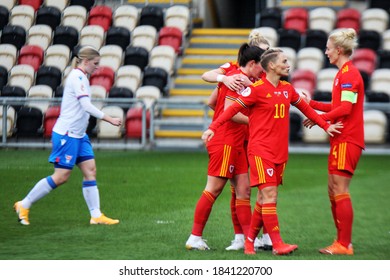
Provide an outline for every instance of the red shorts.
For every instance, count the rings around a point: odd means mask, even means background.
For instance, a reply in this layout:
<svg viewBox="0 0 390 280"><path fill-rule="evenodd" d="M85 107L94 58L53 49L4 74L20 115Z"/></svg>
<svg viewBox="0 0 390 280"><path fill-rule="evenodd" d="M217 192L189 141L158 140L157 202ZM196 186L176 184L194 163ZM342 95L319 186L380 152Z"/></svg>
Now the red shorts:
<svg viewBox="0 0 390 280"><path fill-rule="evenodd" d="M251 187L258 186L259 190L260 189L270 186L277 186L282 184L282 179L283 175L287 162L280 164L276 164L268 160L263 159L259 156L249 155L250 177L250 183Z"/></svg>
<svg viewBox="0 0 390 280"><path fill-rule="evenodd" d="M362 148L354 144L346 142L332 144L330 148L330 152L328 158L328 174L334 174L342 176L351 178L357 166L359 160L362 153Z"/></svg>
<svg viewBox="0 0 390 280"><path fill-rule="evenodd" d="M248 166L247 157L244 149L238 149L233 147L229 145L213 145L207 147L209 158L208 171L208 175L211 176L229 178L229 179L236 175L248 173Z"/></svg>

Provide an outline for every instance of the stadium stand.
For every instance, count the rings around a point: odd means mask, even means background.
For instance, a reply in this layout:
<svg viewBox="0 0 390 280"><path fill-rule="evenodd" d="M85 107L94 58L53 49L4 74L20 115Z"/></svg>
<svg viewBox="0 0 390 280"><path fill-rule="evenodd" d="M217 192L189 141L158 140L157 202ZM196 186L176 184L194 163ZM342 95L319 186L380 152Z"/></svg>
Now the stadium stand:
<svg viewBox="0 0 390 280"><path fill-rule="evenodd" d="M91 96L92 102L96 107L100 109L104 107L105 103L104 101L107 97L107 93L105 88L103 86L97 85L93 85L89 88L91 89ZM94 100L94 99L98 99L99 100Z"/></svg>
<svg viewBox="0 0 390 280"><path fill-rule="evenodd" d="M41 65L43 61L44 56L44 52L42 48L40 46L34 45L24 45L21 49L18 58L18 64L26 64L32 66L35 72L36 72Z"/></svg>
<svg viewBox="0 0 390 280"><path fill-rule="evenodd" d="M364 71L365 72L370 76L377 67L377 55L374 50L373 50L369 48L360 48L355 50L353 54L351 59L354 64L360 71Z"/></svg>
<svg viewBox="0 0 390 280"><path fill-rule="evenodd" d="M360 11L354 8L346 7L348 8L343 8L337 11L336 18L336 28L351 28L355 29L355 30L358 34L360 30L360 25L361 13Z"/></svg>
<svg viewBox="0 0 390 280"><path fill-rule="evenodd" d="M51 43L52 39L52 29L49 25L39 24L35 24L29 29L27 37L27 41L26 44L31 45L36 45L40 47L44 51L46 50Z"/></svg>
<svg viewBox="0 0 390 280"><path fill-rule="evenodd" d="M17 59L18 52L17 54L17 49L14 45L5 43L4 44L0 44L0 65L6 68L8 72L16 63Z"/></svg>
<svg viewBox="0 0 390 280"><path fill-rule="evenodd" d="M190 29L190 19L191 21L190 11L188 7L183 5L174 5L166 9L164 19L164 26L171 27L175 27L179 29L185 37L187 35Z"/></svg>
<svg viewBox="0 0 390 280"><path fill-rule="evenodd" d="M93 85L100 85L104 87L107 92L109 92L114 82L115 78L115 73L112 69L112 68L105 66L100 66L90 77L90 84Z"/></svg>
<svg viewBox="0 0 390 280"><path fill-rule="evenodd" d="M380 8L368 8L370 9L365 9L361 14L361 28L367 30L372 30L376 31L380 33L384 32L388 27L389 23L389 14L384 10Z"/></svg>
<svg viewBox="0 0 390 280"><path fill-rule="evenodd" d="M141 83L142 79L142 72L140 68L138 66L134 65L124 65L119 68L117 72L115 81L114 86L119 87L125 87L129 89L133 92L135 92L139 87Z"/></svg>
<svg viewBox="0 0 390 280"><path fill-rule="evenodd" d="M145 48L149 53L156 44L157 36L157 30L154 26L148 25L140 25L136 27L135 27L132 33L132 46L137 47L141 47Z"/></svg>
<svg viewBox="0 0 390 280"><path fill-rule="evenodd" d="M69 4L69 0L44 0L43 5L47 7L54 7L60 11L61 13Z"/></svg>
<svg viewBox="0 0 390 280"><path fill-rule="evenodd" d="M29 107L34 107L40 109L44 115L50 105L50 101L39 101L39 102L32 100L35 98L42 98L49 99L53 97L53 92L52 88L47 85L33 85L29 90L27 94L27 97L29 100L26 105Z"/></svg>
<svg viewBox="0 0 390 280"><path fill-rule="evenodd" d="M291 75L291 84L296 88L305 90L312 96L316 87L316 74L312 71L308 69L296 69Z"/></svg>
<svg viewBox="0 0 390 280"><path fill-rule="evenodd" d="M118 139L122 137L123 131L123 125L119 126L114 126L104 121L98 119L97 124L97 137L99 138ZM124 121L124 112L122 108L118 106L106 106L101 109L104 113L109 115L113 117L120 118Z"/></svg>
<svg viewBox="0 0 390 280"><path fill-rule="evenodd" d="M326 45L328 37L328 35L324 30L318 29L308 29L305 37L303 46L304 48L309 47L314 47L319 49L323 52L326 48Z"/></svg>
<svg viewBox="0 0 390 280"><path fill-rule="evenodd" d="M18 0L18 4L21 5L27 5L31 6L34 10L36 12L38 10L42 3L42 0Z"/></svg>
<svg viewBox="0 0 390 280"><path fill-rule="evenodd" d="M145 5L141 10L139 20L139 25L143 25L152 26L158 31L164 26L164 13L163 9L159 6L151 5Z"/></svg>
<svg viewBox="0 0 390 280"><path fill-rule="evenodd" d="M17 137L35 137L42 134L41 130L43 122L43 115L42 111L38 108L32 107L27 107L23 106L17 111L16 126L16 131L15 133Z"/></svg>
<svg viewBox="0 0 390 280"><path fill-rule="evenodd" d="M260 27L258 28L257 28L262 35L266 38L267 38L268 42L270 43L270 47L276 47L278 43L279 40L277 30L271 27Z"/></svg>
<svg viewBox="0 0 390 280"><path fill-rule="evenodd" d="M167 84L168 84L168 73L165 69L158 67L153 67L150 66L146 67L144 72L143 75L142 86L153 86L157 87L160 91L161 92L165 92Z"/></svg>
<svg viewBox="0 0 390 280"><path fill-rule="evenodd" d="M308 28L311 29L318 30L322 30L328 34L329 33L334 29L336 20L336 13L334 9L329 7L319 7L312 9L307 13L309 13L308 24Z"/></svg>
<svg viewBox="0 0 390 280"><path fill-rule="evenodd" d="M17 25L13 25L7 24L3 29L1 33L1 44L10 44L14 45L17 49L18 50L20 50L23 45L25 44L26 40L26 30L22 27Z"/></svg>
<svg viewBox="0 0 390 280"><path fill-rule="evenodd" d="M8 71L5 67L0 65L0 94L2 90L5 85L7 84L8 80Z"/></svg>
<svg viewBox="0 0 390 280"><path fill-rule="evenodd" d="M305 34L308 27L309 21L309 13L307 9L303 7L299 8L297 7L295 8L291 8L283 11L283 28L286 29L293 29L298 31L302 34Z"/></svg>
<svg viewBox="0 0 390 280"><path fill-rule="evenodd" d="M4 106L0 106L0 135L2 138L3 134L3 118L7 117L6 118L6 123L5 121L6 129L6 135L7 137L11 137L13 134L15 125L16 115L15 109L11 106L8 106L5 113L3 107Z"/></svg>
<svg viewBox="0 0 390 280"><path fill-rule="evenodd" d="M3 30L4 26L6 26L8 24L9 18L9 10L4 6L0 6L0 31Z"/></svg>
<svg viewBox="0 0 390 280"><path fill-rule="evenodd" d="M110 6L104 5L98 5L93 7L92 7L89 13L88 20L88 24L91 25L98 25L102 27L105 33L111 27L112 21L112 9Z"/></svg>
<svg viewBox="0 0 390 280"><path fill-rule="evenodd" d="M160 46L156 46L151 50L150 55L150 61L149 66L152 67L158 67L163 69L170 75L172 75L175 69L174 69L176 57L176 54L174 48L170 46L166 45L158 45Z"/></svg>
<svg viewBox="0 0 390 280"><path fill-rule="evenodd" d="M17 1L15 0L2 0L2 4L1 5L7 8L9 11L16 5Z"/></svg>
<svg viewBox="0 0 390 280"><path fill-rule="evenodd" d="M139 13L137 8L131 5L124 5L116 8L113 15L113 26L119 27L123 27L127 29L128 29L131 33L134 29L138 24L139 17Z"/></svg>
<svg viewBox="0 0 390 280"><path fill-rule="evenodd" d="M386 142L387 133L388 125L388 121L385 113L379 110L364 110L364 124L365 138L364 136L365 143L372 144L382 144Z"/></svg>
<svg viewBox="0 0 390 280"><path fill-rule="evenodd" d="M289 47L293 49L297 52L300 50L302 42L302 38L301 34L298 30L292 29L286 29L282 28L278 30L278 35L279 39L278 44L279 47Z"/></svg>
<svg viewBox="0 0 390 280"><path fill-rule="evenodd" d="M35 77L35 73L34 69L31 65L23 64L19 64L21 65L17 65L13 66L10 72L8 80L8 85L11 86L17 86L22 88L25 92L24 96L26 96L27 92L34 83Z"/></svg>
<svg viewBox="0 0 390 280"><path fill-rule="evenodd" d="M123 52L121 47L116 45L106 45L102 47L101 47L99 51L101 57L100 59L99 66L105 66L109 67L115 72L117 71L122 64L123 60Z"/></svg>
<svg viewBox="0 0 390 280"><path fill-rule="evenodd" d="M69 6L70 5L72 5L81 6L85 8L88 13L94 5L96 1L94 0L70 0Z"/></svg>
<svg viewBox="0 0 390 280"><path fill-rule="evenodd" d="M70 51L69 47L65 45L58 44L56 45L52 45L47 48L45 55L43 64L47 66L57 67L58 68L62 71L64 71L67 66L68 66L70 57Z"/></svg>
<svg viewBox="0 0 390 280"><path fill-rule="evenodd" d="M111 26L106 33L105 41L105 45L117 45L121 47L124 52L129 45L131 40L131 34L129 30L124 27L116 26Z"/></svg>
<svg viewBox="0 0 390 280"><path fill-rule="evenodd" d="M170 46L175 50L176 54L180 55L182 52L182 47L183 35L180 29L179 29L175 27L165 26L160 29L160 31L158 37L158 45L165 45Z"/></svg>
<svg viewBox="0 0 390 280"><path fill-rule="evenodd" d="M47 85L51 87L53 91L61 84L62 80L62 74L61 70L57 67L55 66L51 66L44 65L40 66L36 74L36 78L35 83L37 85Z"/></svg>
<svg viewBox="0 0 390 280"><path fill-rule="evenodd" d="M36 13L36 23L34 24L40 24L50 26L51 30L55 30L56 27L60 25L61 21L61 12L58 8L49 6L41 6Z"/></svg>
<svg viewBox="0 0 390 280"><path fill-rule="evenodd" d="M54 125L60 114L60 106L50 106L46 111L43 121L43 137L48 138L50 138L52 134L52 130L54 126Z"/></svg>
<svg viewBox="0 0 390 280"><path fill-rule="evenodd" d="M322 68L317 74L316 89L322 91L326 91L330 92L332 91L334 79L338 71L336 68Z"/></svg>
<svg viewBox="0 0 390 280"><path fill-rule="evenodd" d="M148 64L149 62L149 54L148 50L143 47L140 47L130 46L125 50L124 59L124 65L135 65L137 66L143 71Z"/></svg>
<svg viewBox="0 0 390 280"><path fill-rule="evenodd" d="M35 11L33 7L29 5L15 5L10 11L9 25L17 25L23 27L23 29L27 32L29 29L33 24L35 20Z"/></svg>
<svg viewBox="0 0 390 280"><path fill-rule="evenodd" d="M79 42L78 44L82 46L84 45L88 45L92 46L96 49L99 50L102 46L104 42L104 38L105 34L103 27L99 25L86 25L81 29L80 34Z"/></svg>
<svg viewBox="0 0 390 280"><path fill-rule="evenodd" d="M278 7L269 7L262 10L261 9L258 27L265 27L263 26L271 27L277 30L282 27L282 10Z"/></svg>
<svg viewBox="0 0 390 280"><path fill-rule="evenodd" d="M66 26L70 26L74 28L79 32L81 31L85 24L87 19L87 11L85 7L78 5L67 6L63 11L61 25Z"/></svg>
<svg viewBox="0 0 390 280"><path fill-rule="evenodd" d="M359 36L358 38L359 48L368 48L373 50L376 51L380 49L382 42L382 38L380 33L374 30L371 30L361 29L358 35Z"/></svg>
<svg viewBox="0 0 390 280"><path fill-rule="evenodd" d="M155 86L151 85L143 85L137 89L135 96L139 99L143 101L145 104L147 109L150 110L152 106L152 104L158 100L160 97L161 99L161 92L159 88Z"/></svg>
<svg viewBox="0 0 390 280"><path fill-rule="evenodd" d="M297 69L303 69L312 71L316 74L317 73L324 67L325 57L324 52L321 50L317 48L313 47L304 47L306 48L301 48L297 53Z"/></svg>

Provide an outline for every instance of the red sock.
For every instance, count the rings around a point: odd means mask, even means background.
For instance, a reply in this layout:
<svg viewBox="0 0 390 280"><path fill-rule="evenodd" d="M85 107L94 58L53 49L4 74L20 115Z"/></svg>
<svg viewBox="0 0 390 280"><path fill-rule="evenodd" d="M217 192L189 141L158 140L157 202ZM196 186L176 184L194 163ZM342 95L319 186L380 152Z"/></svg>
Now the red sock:
<svg viewBox="0 0 390 280"><path fill-rule="evenodd" d="M337 221L336 210L336 206L335 197L333 196L329 196L330 201L331 205L331 209L332 215L337 232L337 240L339 240L339 226Z"/></svg>
<svg viewBox="0 0 390 280"><path fill-rule="evenodd" d="M230 207L231 211L231 215L234 231L235 234L243 234L244 232L242 228L239 220L237 216L236 209L236 197L235 188L232 186L230 186L231 194Z"/></svg>
<svg viewBox="0 0 390 280"><path fill-rule="evenodd" d="M249 199L245 200L240 199L236 199L236 210L237 216L245 236L247 236L251 222L251 208L250 201Z"/></svg>
<svg viewBox="0 0 390 280"><path fill-rule="evenodd" d="M247 236L249 239L254 241L258 234L260 230L263 225L262 210L262 206L256 202L252 216L251 222L248 234Z"/></svg>
<svg viewBox="0 0 390 280"><path fill-rule="evenodd" d="M339 227L339 235L338 233L339 238L338 240L343 246L348 247L351 242L352 236L353 213L351 198L349 193L340 194L335 196L336 209L336 213Z"/></svg>
<svg viewBox="0 0 390 280"><path fill-rule="evenodd" d="M212 209L212 207L215 201L215 197L209 192L205 190L204 190L200 198L197 203L195 210L194 217L194 222L192 232L192 234L198 236L202 236L203 232L203 230L207 222L207 221Z"/></svg>
<svg viewBox="0 0 390 280"><path fill-rule="evenodd" d="M280 237L280 232L278 220L276 203L266 203L262 205L262 214L264 226L266 227L269 235L273 244L277 244L278 243L283 242L281 236Z"/></svg>

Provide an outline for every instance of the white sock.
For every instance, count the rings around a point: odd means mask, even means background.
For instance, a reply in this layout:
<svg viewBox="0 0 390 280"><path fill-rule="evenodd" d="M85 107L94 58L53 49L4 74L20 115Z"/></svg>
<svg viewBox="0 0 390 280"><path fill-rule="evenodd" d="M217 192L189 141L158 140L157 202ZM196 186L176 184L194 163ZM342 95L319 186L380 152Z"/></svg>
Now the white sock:
<svg viewBox="0 0 390 280"><path fill-rule="evenodd" d="M51 192L56 186L54 182L51 178L50 175L49 177L41 179L30 191L26 197L22 200L22 207L28 209L32 206L32 204L39 200Z"/></svg>
<svg viewBox="0 0 390 280"><path fill-rule="evenodd" d="M84 181L83 184L83 195L91 215L91 217L96 218L100 217L102 214L100 210L100 203L99 192L97 186L96 181Z"/></svg>
<svg viewBox="0 0 390 280"><path fill-rule="evenodd" d="M245 238L244 234L235 234L235 240L245 240Z"/></svg>

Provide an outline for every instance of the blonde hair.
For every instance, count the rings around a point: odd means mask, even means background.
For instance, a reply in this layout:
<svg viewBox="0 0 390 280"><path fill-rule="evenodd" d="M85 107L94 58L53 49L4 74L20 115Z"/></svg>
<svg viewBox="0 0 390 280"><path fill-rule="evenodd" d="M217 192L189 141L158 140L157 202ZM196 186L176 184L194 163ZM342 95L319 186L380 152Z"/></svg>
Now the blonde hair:
<svg viewBox="0 0 390 280"><path fill-rule="evenodd" d="M260 61L262 68L266 71L268 71L268 67L270 62L275 62L277 59L280 53L283 53L282 49L274 48L273 49L269 49L265 51L261 57Z"/></svg>
<svg viewBox="0 0 390 280"><path fill-rule="evenodd" d="M336 47L340 47L343 51L344 54L349 56L352 55L353 50L358 46L357 38L357 34L355 30L352 28L340 28L342 29L337 29L335 30L330 34L328 39L332 41L335 46Z"/></svg>
<svg viewBox="0 0 390 280"><path fill-rule="evenodd" d="M270 46L270 44L268 40L263 36L258 28L256 29L252 29L252 30L249 35L248 40L248 44L251 46L258 46L258 47L262 44Z"/></svg>
<svg viewBox="0 0 390 280"><path fill-rule="evenodd" d="M78 66L84 59L91 60L95 58L100 56L100 54L98 50L91 46L82 46L75 56L72 61L72 68L74 68Z"/></svg>

